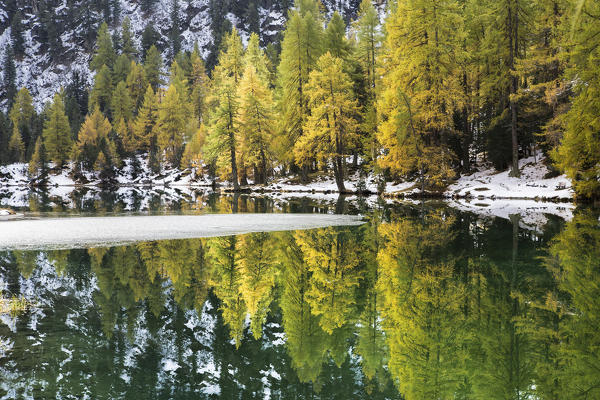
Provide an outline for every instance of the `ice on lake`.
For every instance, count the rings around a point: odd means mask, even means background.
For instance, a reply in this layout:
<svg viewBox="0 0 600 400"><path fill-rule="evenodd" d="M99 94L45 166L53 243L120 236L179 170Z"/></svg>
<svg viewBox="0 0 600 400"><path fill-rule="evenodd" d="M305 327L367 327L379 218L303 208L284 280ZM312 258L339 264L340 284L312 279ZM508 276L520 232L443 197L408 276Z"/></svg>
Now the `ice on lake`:
<svg viewBox="0 0 600 400"><path fill-rule="evenodd" d="M95 247L145 241L176 239L184 239L232 235L248 233L312 229L333 226L349 226L362 224L362 217L346 215L316 214L211 214L194 216L143 216L60 218L46 218L4 222L0 222L0 250L17 250L67 249Z"/></svg>

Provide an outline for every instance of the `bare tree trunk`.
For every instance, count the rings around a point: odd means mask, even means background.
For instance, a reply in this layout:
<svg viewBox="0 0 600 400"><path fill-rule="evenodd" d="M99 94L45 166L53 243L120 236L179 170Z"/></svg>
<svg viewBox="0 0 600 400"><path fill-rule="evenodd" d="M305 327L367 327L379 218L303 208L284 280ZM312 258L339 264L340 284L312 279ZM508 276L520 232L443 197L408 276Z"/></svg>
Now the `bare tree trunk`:
<svg viewBox="0 0 600 400"><path fill-rule="evenodd" d="M235 149L233 137L233 132L229 132L230 138L230 151L232 176L231 177L234 191L239 191L238 176L238 172L237 168L236 159Z"/></svg>
<svg viewBox="0 0 600 400"><path fill-rule="evenodd" d="M518 160L518 146L517 123L517 113L516 104L513 98L518 89L518 81L516 76L512 76L511 81L510 98L509 105L511 112L511 128L512 150L512 166L510 176L515 177L519 177L520 175ZM516 53L518 49L518 10L514 10L514 24L513 21L513 10L509 7L508 13L509 33L510 59L509 59L511 76L515 73L514 69Z"/></svg>

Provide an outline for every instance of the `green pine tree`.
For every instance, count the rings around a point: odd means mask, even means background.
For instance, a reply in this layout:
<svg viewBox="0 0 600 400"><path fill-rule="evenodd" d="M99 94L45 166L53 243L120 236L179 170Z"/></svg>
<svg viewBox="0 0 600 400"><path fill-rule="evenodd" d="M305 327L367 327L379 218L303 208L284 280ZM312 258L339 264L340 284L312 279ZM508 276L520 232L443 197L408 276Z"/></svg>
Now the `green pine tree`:
<svg viewBox="0 0 600 400"><path fill-rule="evenodd" d="M95 53L90 64L90 68L94 71L98 72L102 67L105 64L109 69L112 68L116 57L115 51L113 47L113 43L106 22L103 22L98 30L95 49Z"/></svg>

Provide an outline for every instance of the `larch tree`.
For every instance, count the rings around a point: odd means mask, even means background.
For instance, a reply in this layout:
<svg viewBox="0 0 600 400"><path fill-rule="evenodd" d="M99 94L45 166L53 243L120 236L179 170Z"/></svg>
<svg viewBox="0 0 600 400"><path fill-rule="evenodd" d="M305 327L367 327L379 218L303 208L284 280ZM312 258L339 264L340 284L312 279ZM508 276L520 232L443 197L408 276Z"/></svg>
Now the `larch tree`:
<svg viewBox="0 0 600 400"><path fill-rule="evenodd" d="M94 79L94 85L90 93L89 107L92 109L97 106L101 112L108 114L110 110L112 91L113 93L113 84L110 69L104 64L97 73Z"/></svg>
<svg viewBox="0 0 600 400"><path fill-rule="evenodd" d="M379 80L377 73L377 62L383 38L379 25L380 23L377 11L373 5L372 0L362 0L359 10L357 18L353 25L353 29L355 34L356 46L354 55L361 67L366 83L366 98L361 110L362 119L361 124L361 131L366 133L366 143L363 143L364 148L369 151L369 157L374 162L378 156L378 146L375 135L378 122L376 104L376 87ZM375 161L372 167L376 166Z"/></svg>
<svg viewBox="0 0 600 400"><path fill-rule="evenodd" d="M74 147L74 161L82 163L85 168L92 169L96 163L100 154L104 152L103 159L100 164L109 162L108 158L116 159L116 154L115 147L109 137L112 127L108 119L102 113L96 106L92 113L87 116L78 134L78 140Z"/></svg>
<svg viewBox="0 0 600 400"><path fill-rule="evenodd" d="M453 174L451 168L454 157L448 147L448 140L454 133L453 112L461 107L462 92L459 83L456 65L462 56L461 45L462 19L458 2L454 0L440 2L432 0L410 0L399 2L386 21L385 27L387 35L385 53L382 57L382 89L378 104L378 114L380 121L377 138L386 150L378 164L383 168L388 168L395 175L408 176L417 173L423 191L426 184L434 186L440 185Z"/></svg>
<svg viewBox="0 0 600 400"><path fill-rule="evenodd" d="M135 115L142 104L144 96L148 83L145 72L142 66L138 64L133 61L131 61L130 71L127 77L126 82L127 88L129 91L129 95L133 103L133 109Z"/></svg>
<svg viewBox="0 0 600 400"><path fill-rule="evenodd" d="M45 149L49 160L54 162L58 167L62 167L69 158L69 153L72 147L71 129L68 118L66 114L62 96L59 93L54 96L53 102L50 108L48 120L44 123L43 138Z"/></svg>
<svg viewBox="0 0 600 400"><path fill-rule="evenodd" d="M207 132L207 127L203 124L202 123L193 135L190 141L186 143L181 166L184 168L191 168L197 173L202 170L204 148Z"/></svg>
<svg viewBox="0 0 600 400"><path fill-rule="evenodd" d="M281 91L280 107L281 111L281 133L278 145L281 160L293 164L294 160L293 155L289 151L302 136L305 122L309 114L308 99L305 86L307 85L310 73L315 67L318 59L322 53L323 24L321 14L317 2L313 0L296 0L294 7L289 13L282 41L281 60L278 68L279 84ZM303 180L307 179L309 165L305 163L302 167Z"/></svg>
<svg viewBox="0 0 600 400"><path fill-rule="evenodd" d="M281 264L280 283L282 290L280 301L283 327L286 334L286 348L291 358L292 366L296 371L301 382L316 382L322 370L326 355L325 342L329 336L320 326L320 317L314 314L307 298L310 282L310 272L305 260L302 248L296 239L297 234L290 232L281 233L279 240L278 239Z"/></svg>
<svg viewBox="0 0 600 400"><path fill-rule="evenodd" d="M148 151L153 143L157 143L154 137L154 128L158 114L158 102L150 84L149 83L144 96L144 100L133 125L133 136L138 150L144 151Z"/></svg>
<svg viewBox="0 0 600 400"><path fill-rule="evenodd" d="M26 156L25 151L35 144L36 136L35 130L34 128L36 116L37 116L33 105L33 100L27 88L23 87L17 93L15 97L9 113L9 117L13 126L13 131L19 132L18 138L23 146L23 153L21 157ZM14 134L15 138L13 144L17 144L17 138Z"/></svg>
<svg viewBox="0 0 600 400"><path fill-rule="evenodd" d="M210 80L206 72L206 66L200 54L197 44L196 44L191 55L191 66L190 85L191 83L190 96L194 111L198 120L205 121L207 112L207 99L209 95L210 85Z"/></svg>
<svg viewBox="0 0 600 400"><path fill-rule="evenodd" d="M174 166L178 166L183 152L184 138L188 116L188 111L189 106L174 84L170 85L164 97L158 106L158 110L156 124L154 128L156 135L158 147L163 153L166 160Z"/></svg>
<svg viewBox="0 0 600 400"><path fill-rule="evenodd" d="M516 177L520 176L518 161L519 151L519 133L518 118L519 112L517 98L520 82L517 70L517 64L524 54L531 24L528 19L532 19L531 2L523 0L489 1L485 20L487 24L484 40L485 52L491 55L489 67L482 85L483 94L493 103L494 111L494 117L490 122L488 138L488 151L499 160L495 162L497 167L504 167L505 160L510 162L510 176ZM506 143L498 143L497 137Z"/></svg>
<svg viewBox="0 0 600 400"><path fill-rule="evenodd" d="M451 241L453 219L441 214L432 213L424 216L423 220L415 222L404 218L396 218L393 223L381 224L379 228L383 241L378 257L380 267L377 286L381 297L381 312L385 334L390 352L388 365L391 375L406 399L440 399L453 398L463 378L462 369L464 341L466 337L464 315L461 309L465 294L464 285L452 275L456 261L439 249Z"/></svg>
<svg viewBox="0 0 600 400"><path fill-rule="evenodd" d="M112 120L116 123L122 119L126 121L130 121L132 119L134 106L128 90L125 81L120 81L116 86L112 93L111 98L111 112Z"/></svg>
<svg viewBox="0 0 600 400"><path fill-rule="evenodd" d="M268 87L272 87L274 84L272 75L269 66L269 61L263 50L260 47L260 40L258 34L252 33L250 36L243 59L245 69L250 65L254 67L261 80L267 83Z"/></svg>
<svg viewBox="0 0 600 400"><path fill-rule="evenodd" d="M572 180L577 196L581 198L596 199L600 198L600 168L600 139L598 133L600 129L600 73L597 62L600 56L600 25L599 20L600 6L594 1L579 0L569 22L570 31L569 50L571 66L567 71L567 77L576 82L575 91L572 107L565 116L564 123L564 137L553 157L558 166Z"/></svg>
<svg viewBox="0 0 600 400"><path fill-rule="evenodd" d="M7 159L9 163L14 162L19 162L24 160L24 155L25 149L21 135L18 129L14 127L8 143L7 154Z"/></svg>
<svg viewBox="0 0 600 400"><path fill-rule="evenodd" d="M260 75L252 65L248 63L238 89L240 103L239 107L238 124L241 137L241 151L245 153L244 159L249 164L253 166L255 171L254 178L255 183L265 184L267 180L267 172L268 164L272 158L271 144L274 137L273 122L273 112L274 106L271 93L267 86L266 77Z"/></svg>
<svg viewBox="0 0 600 400"><path fill-rule="evenodd" d="M121 81L125 81L131 70L131 61L125 54L121 54L117 57L112 70L113 83L115 86Z"/></svg>
<svg viewBox="0 0 600 400"><path fill-rule="evenodd" d="M340 58L346 62L351 54L351 47L346 36L346 26L342 17L339 12L335 11L333 14L324 32L324 51L329 52L335 57Z"/></svg>
<svg viewBox="0 0 600 400"><path fill-rule="evenodd" d="M213 72L213 98L214 106L211 115L210 125L206 145L207 155L214 160L217 160L223 171L227 171L223 175L229 175L235 191L239 189L237 155L238 149L237 118L239 107L239 102L237 88L242 77L243 55L243 47L238 33L234 28L226 37L224 41L224 49L220 54L218 64Z"/></svg>
<svg viewBox="0 0 600 400"><path fill-rule="evenodd" d="M357 130L357 123L355 117L357 106L352 90L352 83L347 74L343 72L343 61L327 52L318 60L317 67L310 75L310 79L306 88L306 94L309 99L311 114L304 125L304 134L297 142L294 148L295 159L300 164L306 163L309 159L314 158L324 163L332 163L334 175L339 192L346 192L344 181L346 172L345 157Z"/></svg>
<svg viewBox="0 0 600 400"><path fill-rule="evenodd" d="M29 163L28 168L29 177L34 178L43 175L46 171L47 156L42 136L38 138L36 142L35 150Z"/></svg>
<svg viewBox="0 0 600 400"><path fill-rule="evenodd" d="M151 145L157 141L154 138L154 127L156 123L158 108L158 103L157 98L150 84L148 84L144 97L142 105L139 110L133 126L133 134L137 149L142 151L146 151L150 150Z"/></svg>

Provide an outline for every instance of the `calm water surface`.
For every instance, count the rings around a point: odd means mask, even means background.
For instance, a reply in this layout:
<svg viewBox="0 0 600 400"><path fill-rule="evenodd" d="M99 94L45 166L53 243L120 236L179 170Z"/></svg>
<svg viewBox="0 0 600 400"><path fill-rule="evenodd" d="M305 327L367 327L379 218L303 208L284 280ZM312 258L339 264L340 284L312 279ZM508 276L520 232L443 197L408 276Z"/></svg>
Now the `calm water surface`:
<svg viewBox="0 0 600 400"><path fill-rule="evenodd" d="M295 212L363 212L366 223L360 227L254 234L204 239L156 241L116 247L50 251L0 251L0 282L4 296L23 296L34 304L25 312L0 317L0 399L122 399L264 399L599 399L600 395L600 233L597 210L578 210L569 223L552 217L538 232L520 228L519 219L485 219L440 205L354 206L342 202L328 208L301 201L276 206L272 200L236 199L214 197L165 205L158 199L151 212ZM116 214L125 206L106 200L87 203L82 199L74 209L42 201L29 205L28 212Z"/></svg>

